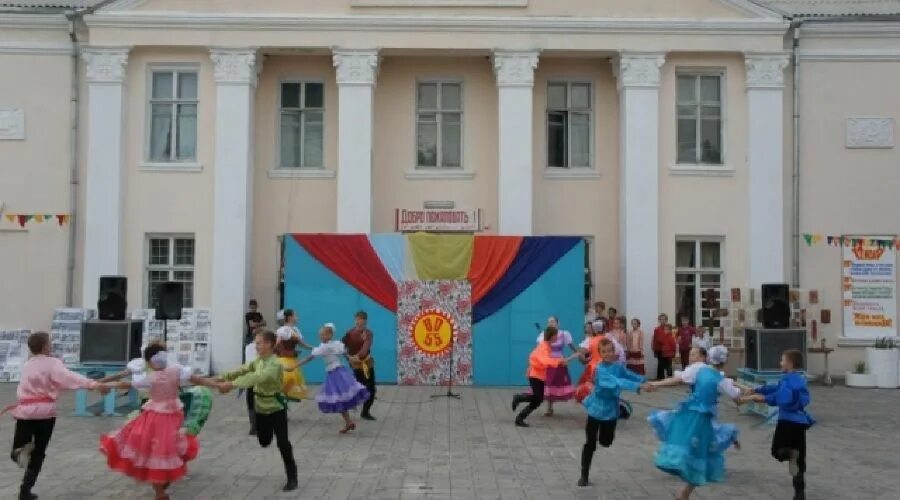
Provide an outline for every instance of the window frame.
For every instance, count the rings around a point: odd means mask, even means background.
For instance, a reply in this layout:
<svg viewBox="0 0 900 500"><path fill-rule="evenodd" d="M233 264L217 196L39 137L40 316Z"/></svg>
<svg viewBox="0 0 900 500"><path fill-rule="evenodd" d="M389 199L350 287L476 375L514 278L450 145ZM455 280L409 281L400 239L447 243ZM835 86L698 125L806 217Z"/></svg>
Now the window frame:
<svg viewBox="0 0 900 500"><path fill-rule="evenodd" d="M325 170L327 162L326 140L327 136L327 84L324 77L316 76L291 75L281 78L277 85L277 107L275 115L275 151L276 165L274 170L278 172L304 172ZM287 166L282 163L282 137L281 133L283 106L282 86L287 83L301 84L300 108L296 108L300 111L301 120L300 127L300 166ZM307 108L311 111L320 111L322 115L322 164L318 166L304 166L303 143L305 133L304 122L305 124L304 112L308 110L305 106L306 85L310 83L322 85L322 108Z"/></svg>
<svg viewBox="0 0 900 500"><path fill-rule="evenodd" d="M594 80L589 78L570 77L568 78L551 78L546 81L545 92L544 137L545 150L544 159L546 169L553 171L564 171L593 170L595 166L595 158L596 154L595 145L596 100ZM584 166L571 166L572 148L569 135L571 131L571 112L577 109L571 107L572 85L588 85L589 106L587 113L589 118L588 165ZM551 166L549 159L550 146L549 133L549 116L552 111L562 111L558 108L550 108L550 86L555 84L566 84L566 109L567 117L565 138L566 144L566 160L567 166Z"/></svg>
<svg viewBox="0 0 900 500"><path fill-rule="evenodd" d="M201 110L200 106L201 84L201 75L200 64L185 62L183 63L152 63L147 65L145 95L145 133L143 161L143 166L168 165L178 167L185 167L196 166L200 156L200 128ZM173 105L173 116L172 145L170 154L168 159L151 159L152 143L152 112L154 103L169 103ZM193 99L177 99L178 78L173 78L173 98L161 101L153 98L153 77L155 73L195 73L197 81L197 96ZM182 104L192 104L196 106L196 123L194 153L193 158L177 159L178 138L177 107Z"/></svg>
<svg viewBox="0 0 900 500"><path fill-rule="evenodd" d="M463 170L465 166L465 89L464 79L452 77L429 77L416 79L413 90L414 99L413 108L413 162L415 171L437 172ZM442 119L436 119L437 128L436 133L437 141L436 166L419 165L418 156L419 98L419 86L424 84L434 84L438 85L437 100L438 108L426 110L426 113L431 112L438 116L448 113L458 113L460 117L460 161L458 166L442 166ZM441 109L441 102L442 88L444 84L458 85L460 89L460 107L457 111Z"/></svg>
<svg viewBox="0 0 900 500"><path fill-rule="evenodd" d="M727 111L727 73L725 67L696 67L687 66L676 68L674 86L675 117L674 138L675 146L674 150L675 160L674 165L678 167L707 169L727 169L727 139L726 135ZM716 163L701 162L702 149L697 142L695 149L695 162L690 163L682 162L679 158L678 127L679 113L678 80L679 76L694 76L697 80L696 85L699 85L700 77L705 76L717 76L719 80L719 91L720 99L719 103L720 115L719 132L721 140L720 149L720 161ZM698 109L698 119L695 128L695 141L700 139L702 123L701 115L702 109ZM703 104L702 100L697 103L697 108L702 108Z"/></svg>
<svg viewBox="0 0 900 500"><path fill-rule="evenodd" d="M146 233L144 239L144 257L142 261L144 282L143 291L144 296L142 302L145 308L152 308L151 297L152 297L150 271L164 271L168 273L168 281L179 281L174 279L174 273L178 271L192 271L190 303L185 302L185 308L194 307L196 286L197 258L197 239L195 234L191 233ZM179 239L189 239L193 241L193 265L175 265L175 241ZM151 240L164 239L169 240L168 259L169 264L165 265L150 264L151 252Z"/></svg>
<svg viewBox="0 0 900 500"><path fill-rule="evenodd" d="M674 242L675 248L673 283L676 291L679 283L678 276L684 274L691 274L694 278L694 312L694 326L701 327L703 323L703 293L704 289L701 285L702 281L701 276L715 274L719 275L719 283L720 301L726 299L724 292L727 288L725 259L726 253L725 236L709 236L676 235ZM694 244L696 266L692 268L678 267L677 256L677 245L682 242L690 242ZM702 262L701 249L702 243L719 243L719 268L700 267ZM675 324L680 320L676 317L681 313L678 309L678 297L675 293ZM713 322L716 318L710 318Z"/></svg>

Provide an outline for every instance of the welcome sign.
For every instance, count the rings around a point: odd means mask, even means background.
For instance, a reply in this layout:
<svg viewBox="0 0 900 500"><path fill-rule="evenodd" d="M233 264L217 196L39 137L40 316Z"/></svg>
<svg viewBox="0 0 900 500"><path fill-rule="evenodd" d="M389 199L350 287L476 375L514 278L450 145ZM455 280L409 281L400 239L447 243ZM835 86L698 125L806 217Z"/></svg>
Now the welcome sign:
<svg viewBox="0 0 900 500"><path fill-rule="evenodd" d="M866 237L859 244L842 247L842 288L844 337L873 338L889 336L895 336L897 332L896 259L896 253L893 246L869 245ZM873 237L870 239L892 239L892 237Z"/></svg>

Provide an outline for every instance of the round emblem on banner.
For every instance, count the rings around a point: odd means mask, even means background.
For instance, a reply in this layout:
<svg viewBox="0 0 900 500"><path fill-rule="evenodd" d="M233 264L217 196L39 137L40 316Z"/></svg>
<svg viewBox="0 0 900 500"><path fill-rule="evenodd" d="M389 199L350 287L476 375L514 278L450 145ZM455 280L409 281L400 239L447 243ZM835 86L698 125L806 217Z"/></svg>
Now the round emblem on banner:
<svg viewBox="0 0 900 500"><path fill-rule="evenodd" d="M442 354L450 348L451 342L456 329L455 322L450 314L440 309L427 309L420 312L411 323L410 330L411 339L418 349L426 355L437 356Z"/></svg>

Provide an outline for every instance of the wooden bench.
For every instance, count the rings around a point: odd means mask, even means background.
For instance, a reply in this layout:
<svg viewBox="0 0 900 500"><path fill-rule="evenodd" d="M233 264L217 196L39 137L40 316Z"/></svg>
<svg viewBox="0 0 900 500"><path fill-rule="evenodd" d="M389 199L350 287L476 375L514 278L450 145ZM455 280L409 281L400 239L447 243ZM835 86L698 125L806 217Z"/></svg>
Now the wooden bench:
<svg viewBox="0 0 900 500"><path fill-rule="evenodd" d="M88 405L88 389L77 389L75 396L75 409L72 415L81 417L106 416L123 416L124 414L117 411L117 400L120 395L128 396L128 400L125 405L129 409L137 408L139 404L136 390L131 389L124 394L116 389L112 389L98 402ZM83 375L90 373L102 373L104 377L121 372L125 369L125 365L76 365L68 368ZM102 407L102 411L88 411L98 407Z"/></svg>

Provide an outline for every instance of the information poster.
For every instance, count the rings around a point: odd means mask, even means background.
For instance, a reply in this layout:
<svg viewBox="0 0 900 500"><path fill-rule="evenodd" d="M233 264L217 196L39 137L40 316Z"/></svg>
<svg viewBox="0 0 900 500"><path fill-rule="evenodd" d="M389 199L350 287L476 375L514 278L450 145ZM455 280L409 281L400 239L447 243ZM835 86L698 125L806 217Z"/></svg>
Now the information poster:
<svg viewBox="0 0 900 500"><path fill-rule="evenodd" d="M842 288L844 337L868 338L897 336L896 319L897 302L896 289L896 253L892 245L878 245L878 240L893 240L894 236L870 237L854 237L862 242L856 245L842 247Z"/></svg>

